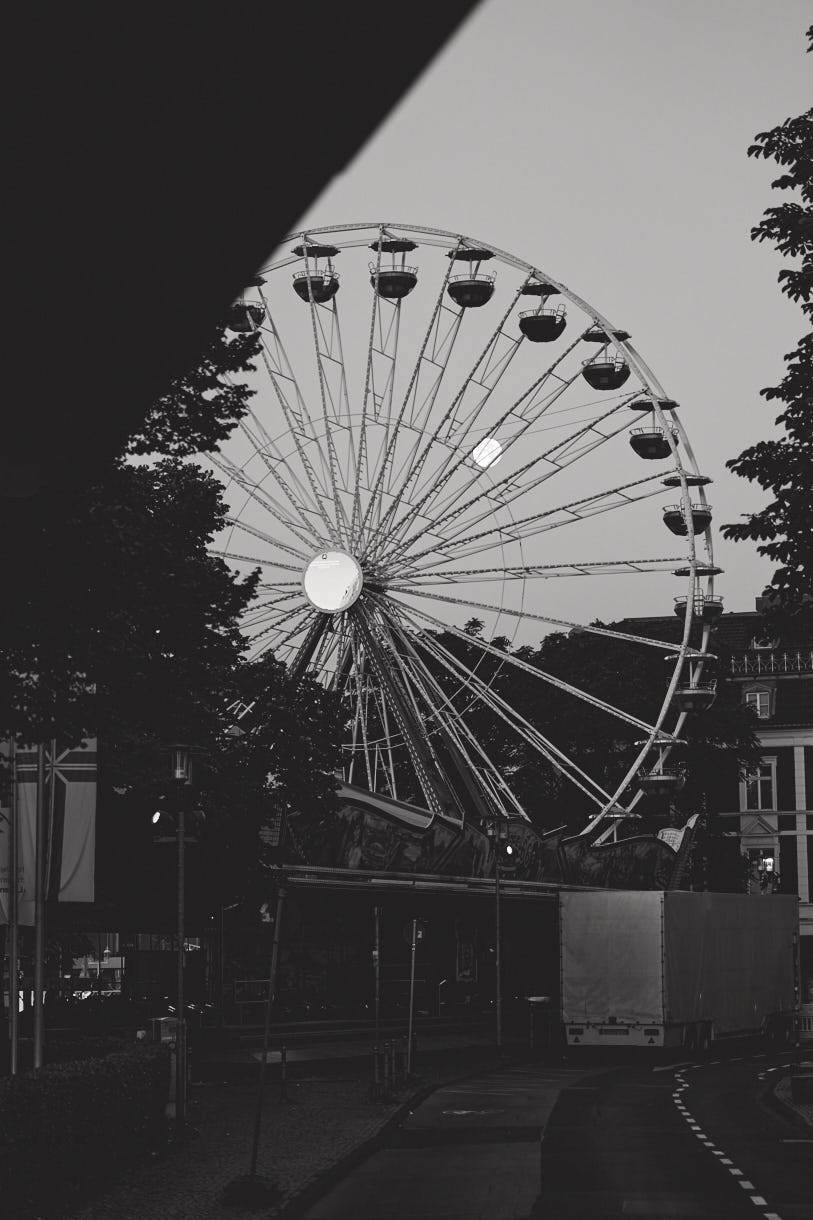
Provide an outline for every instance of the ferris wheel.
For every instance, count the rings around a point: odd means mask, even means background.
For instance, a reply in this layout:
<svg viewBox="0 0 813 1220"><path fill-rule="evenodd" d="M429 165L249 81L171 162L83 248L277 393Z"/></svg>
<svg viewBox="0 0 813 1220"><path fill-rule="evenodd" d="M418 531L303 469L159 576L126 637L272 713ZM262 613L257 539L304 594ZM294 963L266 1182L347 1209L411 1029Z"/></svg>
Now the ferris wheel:
<svg viewBox="0 0 813 1220"><path fill-rule="evenodd" d="M244 571L260 567L259 593L244 622L252 658L273 650L295 676L309 673L342 696L347 711L344 780L391 798L417 800L433 816L458 825L468 818L528 817L505 768L492 759L473 723L483 709L587 797L594 812L585 830L595 836L632 811L644 792L668 793L681 784L680 771L668 762L687 715L710 706L715 685L702 676L710 629L723 608L713 589L712 512L679 409L632 346L631 337L549 272L472 237L413 225L360 223L293 234L230 310L230 328L258 332L262 346L250 411L214 463L226 482L231 515L216 552ZM660 709L648 721L528 662L519 645L577 629L667 655ZM608 787L501 695L492 676L504 666L534 678L541 701L553 687L637 734L635 752L620 782ZM604 623L673 613L683 626L674 644Z"/></svg>

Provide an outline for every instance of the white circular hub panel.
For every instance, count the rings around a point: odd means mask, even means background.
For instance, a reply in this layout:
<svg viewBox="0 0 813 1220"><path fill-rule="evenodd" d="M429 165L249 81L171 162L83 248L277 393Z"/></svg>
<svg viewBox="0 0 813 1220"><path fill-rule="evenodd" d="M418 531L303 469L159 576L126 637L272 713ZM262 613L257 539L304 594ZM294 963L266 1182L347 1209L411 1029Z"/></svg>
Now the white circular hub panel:
<svg viewBox="0 0 813 1220"><path fill-rule="evenodd" d="M344 551L331 550L320 552L308 563L303 576L304 591L311 604L317 609L325 613L334 613L348 609L359 597L363 584L362 570L356 559Z"/></svg>

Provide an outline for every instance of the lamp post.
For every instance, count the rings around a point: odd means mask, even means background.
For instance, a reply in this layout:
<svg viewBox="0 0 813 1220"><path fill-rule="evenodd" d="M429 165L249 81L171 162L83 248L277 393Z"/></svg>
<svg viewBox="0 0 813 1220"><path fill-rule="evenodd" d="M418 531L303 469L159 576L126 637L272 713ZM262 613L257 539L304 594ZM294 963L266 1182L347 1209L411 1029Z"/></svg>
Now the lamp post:
<svg viewBox="0 0 813 1220"><path fill-rule="evenodd" d="M176 743L168 747L171 761L171 779L177 791L175 806L177 849L177 993L176 1016L176 1063L175 1096L176 1140L182 1140L185 1132L186 1094L187 1082L187 1048L184 985L185 899L186 796L184 790L191 785L191 763L192 749L189 745ZM159 810L152 818L156 823L161 815Z"/></svg>
<svg viewBox="0 0 813 1220"><path fill-rule="evenodd" d="M501 949L500 869L502 852L509 856L514 852L509 840L509 828L508 819L503 815L495 815L486 823L485 830L493 845L495 888L495 988L496 1010L496 1044L498 1053L502 1054L502 994Z"/></svg>

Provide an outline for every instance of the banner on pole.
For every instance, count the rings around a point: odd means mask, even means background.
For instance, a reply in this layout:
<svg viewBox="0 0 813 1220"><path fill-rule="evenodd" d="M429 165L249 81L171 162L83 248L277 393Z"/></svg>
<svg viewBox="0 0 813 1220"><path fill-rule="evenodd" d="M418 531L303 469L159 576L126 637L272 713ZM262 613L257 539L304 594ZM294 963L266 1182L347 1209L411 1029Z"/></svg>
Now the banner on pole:
<svg viewBox="0 0 813 1220"><path fill-rule="evenodd" d="M46 898L69 902L92 902L94 898L96 788L97 751L95 739L90 739L84 747L65 749L50 744L45 750L45 806L48 831L46 845ZM21 925L33 925L34 915L37 790L37 747L16 750L18 845L18 920ZM9 808L5 805L0 823L0 922L8 922L9 865L8 856ZM9 751L4 744L2 751L6 757Z"/></svg>

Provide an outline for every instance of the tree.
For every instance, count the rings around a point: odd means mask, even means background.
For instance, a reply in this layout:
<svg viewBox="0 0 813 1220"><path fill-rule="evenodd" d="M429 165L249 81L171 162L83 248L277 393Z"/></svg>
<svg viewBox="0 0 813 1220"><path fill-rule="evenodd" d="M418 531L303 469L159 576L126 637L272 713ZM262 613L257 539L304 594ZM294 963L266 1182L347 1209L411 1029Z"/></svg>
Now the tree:
<svg viewBox="0 0 813 1220"><path fill-rule="evenodd" d="M98 804L98 892L115 909L142 913L165 872L165 898L171 899L172 861L152 844L151 812L171 803L165 746L172 741L187 740L201 749L192 798L206 815L190 857L190 886L198 876L199 907L227 888L256 892L260 882L259 828L278 810L297 802L330 800L339 738L336 705L308 681L292 691L285 669L271 658L248 665L239 620L254 594L259 573L239 578L208 546L224 524L227 510L220 481L188 458L216 448L247 411L251 391L240 375L251 370L260 345L256 334L230 337L222 327L203 353L199 363L171 386L121 453L67 503L52 502L42 519L29 573L2 602L3 622L0 634L0 735L29 743L57 737L64 746L97 734L100 738ZM257 705L253 729L244 737L226 737L226 706L237 698Z"/></svg>
<svg viewBox="0 0 813 1220"><path fill-rule="evenodd" d="M808 332L785 358L788 369L779 384L760 391L764 399L785 404L775 423L784 427L786 436L758 442L727 463L728 467L774 496L763 509L749 515L745 521L722 527L725 538L757 542L757 550L778 565L772 578L767 613L777 627L792 630L795 635L813 633L813 543L810 536L813 517L813 332ZM774 161L784 170L771 186L778 191L797 191L801 200L787 201L766 210L761 221L751 231L752 241L770 241L785 258L801 259L801 265L782 269L777 276L783 293L799 304L807 320L813 319L813 109L757 136L747 155ZM807 31L813 51L813 26Z"/></svg>
<svg viewBox="0 0 813 1220"><path fill-rule="evenodd" d="M95 724L116 722L115 702L121 694L129 704L122 723L153 723L156 734L190 732L194 725L183 728L188 692L198 690L204 671L235 665L243 646L237 623L256 586L257 574L239 580L223 561L210 554L206 547L224 523L226 510L220 483L210 474L181 458L193 450L212 451L245 412L250 392L245 384L230 385L231 376L251 370L258 345L257 335L229 338L222 328L202 356L200 365L176 381L147 417L142 431L128 442L125 453L108 463L93 485L77 492L68 503L51 503L38 531L26 577L15 582L12 595L3 599L0 641L0 734L31 742L57 735L73 743L93 730ZM157 461L134 465L126 456L144 453L149 447Z"/></svg>

